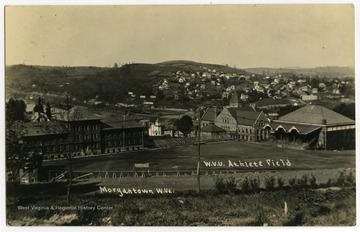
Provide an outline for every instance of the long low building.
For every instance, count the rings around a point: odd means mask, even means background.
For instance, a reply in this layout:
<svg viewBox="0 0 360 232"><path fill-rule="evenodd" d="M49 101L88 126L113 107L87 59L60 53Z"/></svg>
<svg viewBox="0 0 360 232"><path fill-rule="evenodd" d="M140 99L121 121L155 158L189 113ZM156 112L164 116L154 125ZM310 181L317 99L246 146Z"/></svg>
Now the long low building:
<svg viewBox="0 0 360 232"><path fill-rule="evenodd" d="M69 153L74 157L117 152L142 149L144 146L144 136L147 130L143 125L128 117L123 116L118 119L90 119L74 120L69 122L63 121L53 121L31 122L26 124L26 133L23 138L24 143L27 147L29 152L36 152L42 154L45 160L58 159L66 158Z"/></svg>
<svg viewBox="0 0 360 232"><path fill-rule="evenodd" d="M271 131L274 139L286 142L305 149L321 149L330 150L351 149L355 149L355 121L325 107L317 105L307 105L303 107L266 124L264 128Z"/></svg>

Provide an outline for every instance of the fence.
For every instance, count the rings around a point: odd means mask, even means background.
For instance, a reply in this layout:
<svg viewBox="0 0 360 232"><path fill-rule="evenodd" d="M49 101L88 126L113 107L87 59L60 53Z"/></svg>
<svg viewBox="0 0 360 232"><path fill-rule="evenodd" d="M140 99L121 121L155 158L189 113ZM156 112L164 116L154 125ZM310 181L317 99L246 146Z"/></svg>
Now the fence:
<svg viewBox="0 0 360 232"><path fill-rule="evenodd" d="M171 138L155 139L154 138L154 142L157 147L162 148L167 148L181 146L185 146L190 145L197 144L198 140L196 137L175 137ZM230 139L223 137L225 138L201 138L201 143L219 142L228 140Z"/></svg>
<svg viewBox="0 0 360 232"><path fill-rule="evenodd" d="M136 178L159 177L179 177L192 176L196 176L197 174L196 170L186 170L176 171L172 170L170 171L140 171L142 172L136 171L91 171L93 172L87 171L73 171L72 175L74 179L98 179L119 178ZM217 175L234 174L246 172L245 170L215 170L211 171L203 170L200 171L200 175L207 176L213 175L213 176ZM49 181L52 180L66 179L70 173L59 170L49 170Z"/></svg>

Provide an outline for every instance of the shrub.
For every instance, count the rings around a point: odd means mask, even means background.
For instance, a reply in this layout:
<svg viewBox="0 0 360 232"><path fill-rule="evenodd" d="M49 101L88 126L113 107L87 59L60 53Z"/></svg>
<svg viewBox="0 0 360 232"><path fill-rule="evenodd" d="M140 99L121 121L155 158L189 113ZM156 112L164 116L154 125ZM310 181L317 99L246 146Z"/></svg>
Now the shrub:
<svg viewBox="0 0 360 232"><path fill-rule="evenodd" d="M217 177L216 182L215 180L215 185L218 192L223 193L233 193L237 191L237 188L236 181L235 177L230 177L227 179L225 181L223 177Z"/></svg>
<svg viewBox="0 0 360 232"><path fill-rule="evenodd" d="M347 175L346 172L342 171L339 176L335 182L337 183L334 183L338 186L344 187L347 186L352 186L354 185L356 181L355 182L355 178L352 172L349 172Z"/></svg>
<svg viewBox="0 0 360 232"><path fill-rule="evenodd" d="M226 193L226 185L224 181L223 177L219 176L216 178L215 185L215 186L218 192L221 193Z"/></svg>
<svg viewBox="0 0 360 232"><path fill-rule="evenodd" d="M309 187L308 182L309 184L309 179L308 175L304 174L306 175L304 175L299 179L297 181L296 188L298 188L302 189L307 188Z"/></svg>
<svg viewBox="0 0 360 232"><path fill-rule="evenodd" d="M235 177L229 177L226 183L226 189L230 192L236 192L237 188L236 181Z"/></svg>
<svg viewBox="0 0 360 232"><path fill-rule="evenodd" d="M354 176L353 172L350 172L347 177L346 179L347 183L348 184L350 185L348 186L354 186L356 182L355 176Z"/></svg>
<svg viewBox="0 0 360 232"><path fill-rule="evenodd" d="M297 177L293 177L295 178L290 178L288 181L288 183L291 189L295 189L297 186Z"/></svg>
<svg viewBox="0 0 360 232"><path fill-rule="evenodd" d="M246 193L250 192L251 191L251 187L250 180L247 176L246 178L244 178L240 184L241 190Z"/></svg>
<svg viewBox="0 0 360 232"><path fill-rule="evenodd" d="M316 188L317 186L317 182L315 177L312 173L311 176L309 180L309 184L311 188Z"/></svg>
<svg viewBox="0 0 360 232"><path fill-rule="evenodd" d="M260 182L259 178L253 178L255 179L250 179L250 185L252 192L258 192L260 189Z"/></svg>
<svg viewBox="0 0 360 232"><path fill-rule="evenodd" d="M272 177L265 177L265 186L266 190L275 190L276 180L274 176L270 176Z"/></svg>
<svg viewBox="0 0 360 232"><path fill-rule="evenodd" d="M285 184L285 180L283 178L279 177L277 179L277 185L279 189L283 189Z"/></svg>
<svg viewBox="0 0 360 232"><path fill-rule="evenodd" d="M335 181L334 180L330 178L330 180L329 178L326 184L326 187L330 187L334 185L335 183Z"/></svg>

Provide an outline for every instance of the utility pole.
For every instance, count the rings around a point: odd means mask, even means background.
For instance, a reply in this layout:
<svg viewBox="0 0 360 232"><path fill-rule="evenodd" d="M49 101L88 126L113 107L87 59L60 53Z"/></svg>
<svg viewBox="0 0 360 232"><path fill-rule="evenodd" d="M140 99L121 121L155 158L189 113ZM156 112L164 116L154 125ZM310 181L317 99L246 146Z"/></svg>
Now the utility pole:
<svg viewBox="0 0 360 232"><path fill-rule="evenodd" d="M125 151L125 130L124 125L125 117L126 117L124 113L122 123L122 131L123 129L122 134L122 138L123 152Z"/></svg>
<svg viewBox="0 0 360 232"><path fill-rule="evenodd" d="M198 115L198 124L199 122L198 127L198 154L197 171L197 178L198 192L200 192L200 149L201 133L201 112L199 108Z"/></svg>
<svg viewBox="0 0 360 232"><path fill-rule="evenodd" d="M67 188L67 204L70 204L71 189L72 183L72 175L73 173L72 162L71 145L73 145L73 140L74 140L73 136L76 136L72 132L71 124L70 119L70 100L68 96L67 97L65 101L65 105L67 114L67 130L69 137L70 140L68 146L68 150L67 159L69 163L69 176Z"/></svg>

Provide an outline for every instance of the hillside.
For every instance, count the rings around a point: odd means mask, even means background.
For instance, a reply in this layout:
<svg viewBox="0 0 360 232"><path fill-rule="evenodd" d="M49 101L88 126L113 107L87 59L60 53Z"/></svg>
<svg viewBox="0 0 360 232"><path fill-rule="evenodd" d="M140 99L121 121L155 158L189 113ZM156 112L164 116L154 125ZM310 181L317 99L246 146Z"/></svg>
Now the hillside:
<svg viewBox="0 0 360 232"><path fill-rule="evenodd" d="M5 67L5 83L6 93L8 94L11 90L25 92L37 92L46 93L50 92L55 93L60 93L60 94L64 92L64 87L68 85L72 85L76 80L81 79L87 76L96 74L96 73L101 71L106 70L106 68L96 67L60 67L44 66L22 65L14 65Z"/></svg>
<svg viewBox="0 0 360 232"><path fill-rule="evenodd" d="M327 67L306 68L302 68L298 67L294 68L268 68L264 67L254 68L249 68L245 70L248 72L258 74L272 75L277 74L290 74L310 76L317 76L321 77L334 78L338 77L342 78L347 77L355 77L355 72L353 67L345 67L329 66L325 66Z"/></svg>
<svg viewBox="0 0 360 232"><path fill-rule="evenodd" d="M128 92L133 92L138 95L153 95L157 93L157 88L153 86L157 84L162 80L170 78L177 72L182 72L188 74L198 72L200 73L215 69L219 72L229 73L246 74L244 71L220 65L199 63L190 61L169 61L156 64L145 64L141 63L127 64L121 67L117 68L81 67L60 67L38 66L16 65L6 67L6 92L16 91L25 92L34 92L48 94L62 95L67 94L81 101L85 100L94 99L113 103L120 102L132 102L129 98Z"/></svg>
<svg viewBox="0 0 360 232"><path fill-rule="evenodd" d="M202 72L206 69L215 70L226 73L236 73L242 75L248 74L242 69L238 69L234 68L224 65L215 64L201 63L196 62L192 61L180 60L175 60L173 61L168 61L160 63L158 63L158 65L169 68L172 67L180 68L186 71L191 72L195 72L199 71Z"/></svg>
<svg viewBox="0 0 360 232"><path fill-rule="evenodd" d="M97 67L61 67L39 66L15 65L6 67L5 79L6 83L6 98L13 97L18 97L26 99L46 94L49 101L61 101L56 98L63 98L66 94L80 102L87 101L109 103L141 104L145 101L150 101L162 106L181 107L191 108L199 103L213 105L213 100L220 101L222 91L232 85L245 88L245 75L249 79L253 73L263 75L281 74L284 76L307 75L331 78L336 77L354 77L354 69L347 67L320 67L311 69L297 68L287 68L281 69L267 68L237 69L224 65L200 63L192 61L177 60L151 64L137 63L127 64L120 67L105 68Z"/></svg>

